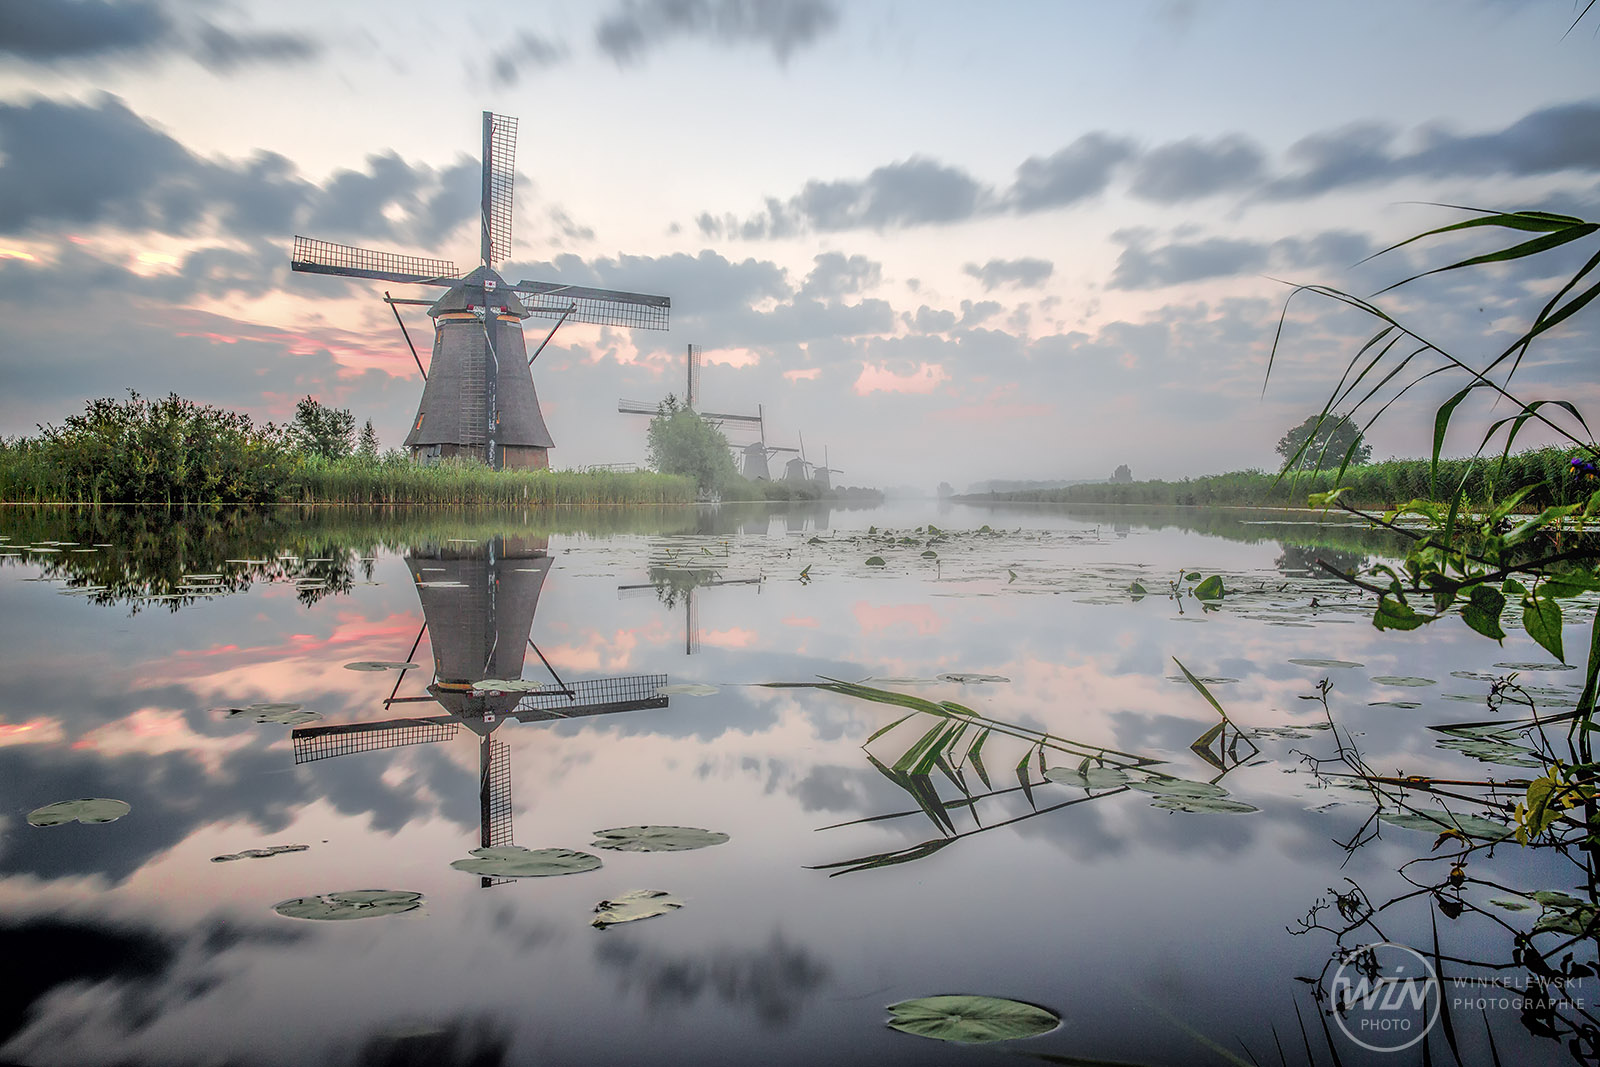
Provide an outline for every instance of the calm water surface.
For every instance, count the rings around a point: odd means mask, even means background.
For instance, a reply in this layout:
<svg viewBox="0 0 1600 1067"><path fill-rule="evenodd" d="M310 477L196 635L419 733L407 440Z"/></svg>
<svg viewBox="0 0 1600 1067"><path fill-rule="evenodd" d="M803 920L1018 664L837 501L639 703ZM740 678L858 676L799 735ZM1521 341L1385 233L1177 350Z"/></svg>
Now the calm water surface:
<svg viewBox="0 0 1600 1067"><path fill-rule="evenodd" d="M1372 1054L1322 1022L1310 991L1335 947L1332 933L1299 925L1319 902L1357 886L1375 904L1411 891L1397 868L1428 851L1435 834L1393 826L1351 849L1374 811L1365 794L1317 779L1301 756L1335 754L1316 683L1331 678L1330 714L1380 772L1505 778L1527 773L1440 748L1432 724L1483 720L1494 663L1549 660L1519 629L1500 648L1451 619L1421 633L1378 635L1362 602L1316 568L1319 557L1346 568L1396 547L1349 525L1262 512L989 510L925 503L856 510L611 513L589 516L316 513L263 517L26 510L0 516L0 940L8 972L0 1016L0 1060L26 1064L273 1064L1275 1062L1307 1060L1300 1019L1319 1062L1422 1063L1423 1048ZM1060 1014L1060 1028L1023 1040L963 1046L890 1030L886 1005L949 992L1016 998ZM1383 912L1386 939L1440 952L1454 974L1512 975L1513 934L1532 919L1442 916L1424 893ZM897 774L895 762L939 721L909 709L800 684L832 678L963 706L993 724L976 766ZM1188 812L1126 787L1091 792L1042 775L1042 769L1077 768L1082 753L1110 749L1181 779L1216 783L1249 812ZM1536 1037L1515 1007L1458 1008L1453 1029L1462 1061L1517 1063L1571 1062L1565 1042ZM604 866L572 876L505 880L452 869L474 847L507 844L592 851ZM283 917L273 906L291 899L368 888L421 894L414 910L341 923ZM1572 863L1507 846L1473 860L1472 873L1519 891L1572 888ZM595 831L644 823L725 832L727 843L691 851L634 853L591 848ZM682 909L604 931L590 926L596 903L639 888L671 892ZM79 797L119 798L132 810L111 824L31 827L30 810ZM1168 593L1186 570L1221 575L1230 592L1216 611ZM1173 660L1206 680L1237 726L1203 754L1190 748L1219 718ZM1569 704L1582 672L1525 671L1523 683ZM280 723L228 711L277 701L317 715ZM537 692L485 693L485 678L543 683ZM412 670L347 670L359 661L413 662ZM284 844L308 847L271 856L214 859ZM1425 1042L1436 1062L1455 1062L1438 1031Z"/></svg>

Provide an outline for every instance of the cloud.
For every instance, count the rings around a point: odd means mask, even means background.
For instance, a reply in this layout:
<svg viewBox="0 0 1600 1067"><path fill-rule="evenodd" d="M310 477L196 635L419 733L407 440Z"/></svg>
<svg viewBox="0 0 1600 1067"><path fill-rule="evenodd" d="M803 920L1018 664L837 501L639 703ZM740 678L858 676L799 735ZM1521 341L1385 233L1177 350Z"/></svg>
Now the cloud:
<svg viewBox="0 0 1600 1067"><path fill-rule="evenodd" d="M991 259L980 267L974 263L965 264L963 272L983 283L985 291L991 291L1002 286L1021 288L1033 288L1041 286L1053 274L1053 264L1046 260L1025 257L1014 260Z"/></svg>
<svg viewBox="0 0 1600 1067"><path fill-rule="evenodd" d="M309 60L321 53L321 44L302 34L231 31L194 16L187 25L174 20L161 5L142 0L112 3L107 0L28 0L9 4L0 13L0 52L39 64L114 58L142 59L164 55L187 54L212 71L225 74L251 63L287 64Z"/></svg>
<svg viewBox="0 0 1600 1067"><path fill-rule="evenodd" d="M650 51L677 37L697 38L725 45L765 45L781 63L835 28L840 18L833 0L626 0L598 23L595 33L596 45L620 65L639 62Z"/></svg>
<svg viewBox="0 0 1600 1067"><path fill-rule="evenodd" d="M1600 172L1600 102L1588 101L1551 106L1530 113L1496 132L1462 135L1438 127L1424 128L1418 135L1419 147L1410 152L1396 150L1397 133L1391 126L1375 123L1360 123L1305 138L1290 149L1290 158L1299 165L1298 171L1276 179L1265 190L1268 196L1280 199L1303 198L1346 187L1416 176L1441 178L1500 175L1541 175L1569 171Z"/></svg>
<svg viewBox="0 0 1600 1067"><path fill-rule="evenodd" d="M1145 246L1142 241L1124 236L1126 245L1118 260L1109 284L1109 288L1129 290L1151 289L1260 270L1267 265L1268 247L1258 242L1216 237L1190 242L1176 242L1152 249Z"/></svg>
<svg viewBox="0 0 1600 1067"><path fill-rule="evenodd" d="M825 252L814 257L814 266L798 293L806 297L838 298L849 295L855 295L880 286L882 277L882 264L861 255L846 256L837 252Z"/></svg>
<svg viewBox="0 0 1600 1067"><path fill-rule="evenodd" d="M1008 198L1018 211L1023 213L1068 205L1098 194L1106 188L1116 167L1134 155L1135 147L1131 140L1098 131L1086 134L1048 157L1032 157L1020 164Z"/></svg>
<svg viewBox="0 0 1600 1067"><path fill-rule="evenodd" d="M1176 203L1255 184L1261 176L1265 165L1264 154L1255 143L1239 134L1222 136L1209 143L1198 138L1191 138L1157 147L1144 154L1136 166L1130 188L1132 195L1160 203Z"/></svg>
<svg viewBox="0 0 1600 1067"><path fill-rule="evenodd" d="M569 56L569 51L561 42L549 40L531 31L520 31L508 46L490 56L489 74L490 84L498 88L514 87L525 71L546 69L564 62Z"/></svg>

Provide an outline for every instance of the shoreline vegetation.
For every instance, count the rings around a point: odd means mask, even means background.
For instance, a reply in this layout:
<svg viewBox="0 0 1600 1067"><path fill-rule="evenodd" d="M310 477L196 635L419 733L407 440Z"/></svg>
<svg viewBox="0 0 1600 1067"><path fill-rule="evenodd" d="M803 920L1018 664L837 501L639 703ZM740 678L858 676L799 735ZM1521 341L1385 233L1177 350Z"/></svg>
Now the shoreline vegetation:
<svg viewBox="0 0 1600 1067"><path fill-rule="evenodd" d="M1568 451L1550 447L1489 459L1440 459L1435 480L1429 459L1397 459L1348 467L1340 477L1337 469L1278 473L1250 470L1176 480L1088 483L1053 489L958 495L951 499L965 503L1029 503L1271 507L1305 509L1310 495L1345 487L1341 502L1361 509L1390 511L1418 499L1448 499L1460 489L1463 508L1484 510L1524 489L1529 490L1515 509L1522 513L1585 502L1597 486L1573 474Z"/></svg>
<svg viewBox="0 0 1600 1067"><path fill-rule="evenodd" d="M492 470L481 462L451 460L423 467L398 450L379 453L369 422L357 446L350 413L322 406L309 397L302 401L294 423L257 425L246 415L185 400L175 395L152 401L131 392L126 400L96 399L60 426L43 426L35 437L0 438L0 504L295 505L304 504L504 507L689 505L706 499L693 477L652 471L572 470ZM735 475L718 494L725 501L865 502L882 498L875 490L850 489L824 490L813 484L749 482Z"/></svg>

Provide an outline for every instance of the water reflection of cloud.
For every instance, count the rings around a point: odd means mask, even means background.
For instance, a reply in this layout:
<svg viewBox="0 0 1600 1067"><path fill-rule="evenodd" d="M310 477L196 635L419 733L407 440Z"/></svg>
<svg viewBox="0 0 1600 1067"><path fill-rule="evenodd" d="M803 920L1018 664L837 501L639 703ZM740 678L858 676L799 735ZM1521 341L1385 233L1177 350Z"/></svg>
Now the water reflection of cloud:
<svg viewBox="0 0 1600 1067"><path fill-rule="evenodd" d="M596 961L616 973L621 993L639 993L651 1010L684 1010L707 996L748 1011L766 1028L787 1027L832 980L829 968L803 947L792 943L778 930L765 945L753 948L721 946L697 952L672 952L611 937L603 939L595 950Z"/></svg>

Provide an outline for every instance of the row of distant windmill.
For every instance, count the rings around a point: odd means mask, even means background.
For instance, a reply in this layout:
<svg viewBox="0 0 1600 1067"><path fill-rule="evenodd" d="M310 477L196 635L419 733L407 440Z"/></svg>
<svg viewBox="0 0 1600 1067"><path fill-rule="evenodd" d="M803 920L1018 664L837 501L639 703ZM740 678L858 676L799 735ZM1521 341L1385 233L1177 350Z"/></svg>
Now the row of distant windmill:
<svg viewBox="0 0 1600 1067"><path fill-rule="evenodd" d="M449 261L377 251L295 236L290 267L296 271L441 287L447 291L435 300L398 298L384 292L424 380L424 389L415 420L403 443L415 461L427 463L454 456L480 459L494 468L546 468L553 441L541 412L530 367L565 322L647 329L667 329L671 304L669 297L530 280L509 284L494 268L510 256L517 119L483 112L480 265L464 275ZM784 480L818 482L826 489L837 469L808 463L800 447L769 446L766 442L763 411L753 415L699 412L713 424L754 430L758 440L741 448L746 478L770 478L768 459L779 453L798 453L785 464ZM397 306L424 305L435 327L431 360L425 368ZM556 320L530 356L523 333L523 320L533 317ZM697 412L700 346L690 345L686 404ZM655 415L657 405L623 400L618 409L622 413Z"/></svg>

